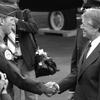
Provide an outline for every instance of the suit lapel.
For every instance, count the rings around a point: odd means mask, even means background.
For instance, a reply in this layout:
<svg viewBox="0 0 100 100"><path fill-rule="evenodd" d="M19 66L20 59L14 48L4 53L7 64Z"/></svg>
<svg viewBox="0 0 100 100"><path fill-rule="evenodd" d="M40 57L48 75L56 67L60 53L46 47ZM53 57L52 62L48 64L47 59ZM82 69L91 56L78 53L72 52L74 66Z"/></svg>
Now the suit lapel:
<svg viewBox="0 0 100 100"><path fill-rule="evenodd" d="M82 52L82 54L80 58L78 66L78 70L80 70L81 67L79 66L82 66L83 62L83 58L85 51L85 50L87 47L89 42L88 42Z"/></svg>
<svg viewBox="0 0 100 100"><path fill-rule="evenodd" d="M79 69L78 80L86 70L88 67L92 67L88 65L90 65L90 64L97 60L97 59L100 55L100 42L99 44L90 55L84 62L83 64L81 63L78 65Z"/></svg>

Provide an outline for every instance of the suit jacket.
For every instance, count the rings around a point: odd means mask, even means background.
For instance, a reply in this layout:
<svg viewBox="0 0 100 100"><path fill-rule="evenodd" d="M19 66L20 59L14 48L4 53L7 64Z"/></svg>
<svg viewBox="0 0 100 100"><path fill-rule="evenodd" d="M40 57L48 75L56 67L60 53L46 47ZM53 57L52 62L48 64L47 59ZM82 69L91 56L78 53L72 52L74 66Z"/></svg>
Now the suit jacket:
<svg viewBox="0 0 100 100"><path fill-rule="evenodd" d="M100 42L99 44L95 49L86 60L82 63L81 64L81 59L74 74L71 74L70 77L66 77L64 80L59 83L60 87L61 92L62 91L66 89L66 90L72 87L73 87L73 84L74 86L76 82L76 87L75 91L74 100L100 100Z"/></svg>
<svg viewBox="0 0 100 100"><path fill-rule="evenodd" d="M79 68L77 69L79 69L77 77L77 83L75 93L75 100L100 100L100 42L99 44L95 49L86 60L82 63L80 62L78 66Z"/></svg>
<svg viewBox="0 0 100 100"><path fill-rule="evenodd" d="M15 32L19 35L19 39L22 55L24 60L27 66L28 71L29 70L33 70L34 68L35 58L34 60L35 54L35 52L37 48L37 45L36 45L34 40L35 36L34 36L37 32L38 34L38 28L30 13L31 12L26 10L26 13L24 10L24 15L21 10L18 10L17 14L16 14L18 18L20 18L17 24L17 32ZM21 20L23 19L23 14L24 16L26 21Z"/></svg>
<svg viewBox="0 0 100 100"><path fill-rule="evenodd" d="M33 70L34 69L35 57L35 53L37 48L33 39L32 33L27 32L23 31L20 31L18 32L19 36L19 40L22 54L24 60L26 65L27 65L27 69L29 70Z"/></svg>
<svg viewBox="0 0 100 100"><path fill-rule="evenodd" d="M60 87L60 92L58 93L61 93L67 90L68 89L72 91L74 91L76 86L76 84L77 80L76 82L77 76L77 68L79 67L77 67L80 57L82 53L82 51L84 48L84 47L86 44L88 40L87 38L83 37L83 33L81 29L79 28L77 31L77 35L75 40L75 44L73 50L71 62L71 70L70 74L59 82L58 83Z"/></svg>
<svg viewBox="0 0 100 100"><path fill-rule="evenodd" d="M4 49L0 47L0 71L3 71L1 72L6 73L7 77L7 78L9 81L10 82L15 85L21 89L31 92L37 94L41 95L43 93L47 92L48 90L45 85L41 82L38 82L33 80L28 77L24 77L21 73L19 69L15 63L14 61L9 61L5 59L4 53Z"/></svg>

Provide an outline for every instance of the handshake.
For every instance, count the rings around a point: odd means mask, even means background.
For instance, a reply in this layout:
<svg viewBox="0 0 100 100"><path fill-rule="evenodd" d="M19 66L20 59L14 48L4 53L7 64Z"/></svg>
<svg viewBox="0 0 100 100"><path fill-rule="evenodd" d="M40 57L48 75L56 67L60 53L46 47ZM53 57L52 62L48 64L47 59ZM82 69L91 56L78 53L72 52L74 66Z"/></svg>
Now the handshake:
<svg viewBox="0 0 100 100"><path fill-rule="evenodd" d="M45 93L46 96L50 97L59 92L59 85L55 82L49 81L51 82L48 82L44 84L47 88L51 90L51 92L49 93Z"/></svg>
<svg viewBox="0 0 100 100"><path fill-rule="evenodd" d="M52 95L56 95L55 94L60 92L60 88L58 84L55 82L51 82L53 81L49 82L48 82L44 84L48 89L50 91L46 92L45 91L45 95L49 97L54 96ZM74 91L72 91L68 90L69 94L68 98L67 96L68 100L74 100Z"/></svg>

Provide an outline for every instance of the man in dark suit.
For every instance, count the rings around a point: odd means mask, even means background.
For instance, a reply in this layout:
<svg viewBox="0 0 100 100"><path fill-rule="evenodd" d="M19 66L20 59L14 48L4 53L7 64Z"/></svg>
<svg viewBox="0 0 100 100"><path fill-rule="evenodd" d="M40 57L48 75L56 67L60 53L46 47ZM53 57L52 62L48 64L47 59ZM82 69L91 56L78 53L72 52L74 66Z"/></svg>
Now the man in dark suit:
<svg viewBox="0 0 100 100"><path fill-rule="evenodd" d="M90 8L85 11L82 16L82 23L81 27L83 30L83 35L87 37L90 41L88 43L85 47L80 58L77 69L74 70L74 74L71 75L73 76L67 77L61 81L54 85L52 85L54 89L54 86L57 87L55 88L59 87L59 92L57 93L61 93L72 88L74 85L75 87L75 91L74 100L100 100L100 70L99 72L100 66L100 19L100 9L96 8ZM91 42L91 47L89 49L87 53L86 53L88 46ZM50 86L49 82L47 85Z"/></svg>

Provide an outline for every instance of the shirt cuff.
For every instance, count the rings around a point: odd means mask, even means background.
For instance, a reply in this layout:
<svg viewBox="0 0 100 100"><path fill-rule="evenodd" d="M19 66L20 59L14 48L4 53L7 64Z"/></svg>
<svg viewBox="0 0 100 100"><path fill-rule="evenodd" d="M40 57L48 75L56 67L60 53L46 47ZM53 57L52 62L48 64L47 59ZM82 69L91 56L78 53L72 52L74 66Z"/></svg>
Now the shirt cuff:
<svg viewBox="0 0 100 100"><path fill-rule="evenodd" d="M73 91L68 91L68 93L76 93Z"/></svg>
<svg viewBox="0 0 100 100"><path fill-rule="evenodd" d="M3 90L2 93L3 94L7 94L7 90Z"/></svg>
<svg viewBox="0 0 100 100"><path fill-rule="evenodd" d="M59 93L60 89L59 85L58 85L55 81L54 86L57 90L57 93Z"/></svg>

